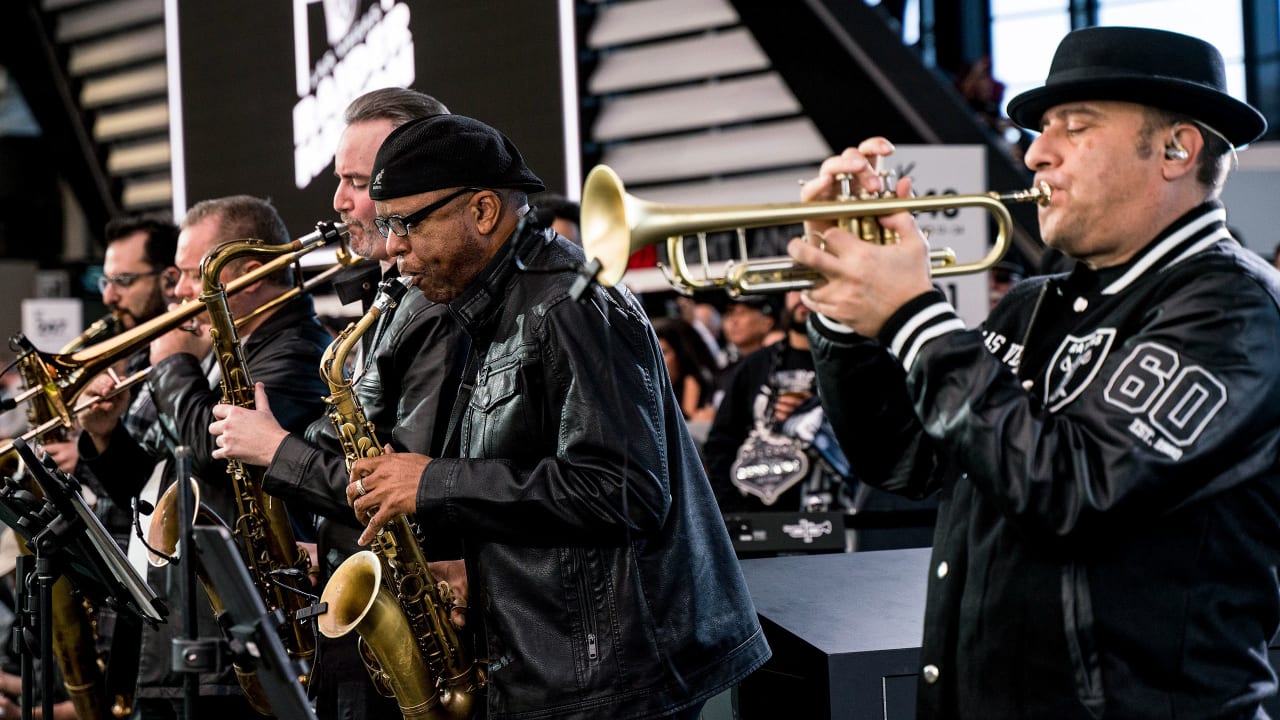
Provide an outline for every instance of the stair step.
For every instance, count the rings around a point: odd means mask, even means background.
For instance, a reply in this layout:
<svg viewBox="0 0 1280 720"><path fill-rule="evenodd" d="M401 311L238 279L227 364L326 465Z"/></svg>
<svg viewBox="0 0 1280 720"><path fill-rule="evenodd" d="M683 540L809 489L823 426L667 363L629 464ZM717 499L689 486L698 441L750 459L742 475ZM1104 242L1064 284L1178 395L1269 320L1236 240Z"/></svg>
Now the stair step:
<svg viewBox="0 0 1280 720"><path fill-rule="evenodd" d="M586 40L588 48L597 49L686 33L739 23L738 15L726 0L634 0L630 2L612 4L601 8Z"/></svg>
<svg viewBox="0 0 1280 720"><path fill-rule="evenodd" d="M105 110L97 114L93 132L94 138L99 142L106 142L149 133L167 133L169 128L168 101L162 100L144 105Z"/></svg>
<svg viewBox="0 0 1280 720"><path fill-rule="evenodd" d="M646 186L634 193L643 200L666 204L699 206L720 205L756 205L768 203L799 202L799 189L798 180L816 177L820 166L818 162L785 170L734 177Z"/></svg>
<svg viewBox="0 0 1280 720"><path fill-rule="evenodd" d="M99 41L73 46L69 52L68 67L69 73L74 76L82 76L165 56L165 32L163 26L154 26L124 33Z"/></svg>
<svg viewBox="0 0 1280 720"><path fill-rule="evenodd" d="M633 142L607 148L601 161L612 167L626 183L667 182L713 175L757 171L817 163L831 155L831 149L808 118L799 118L719 131L698 132L669 138Z"/></svg>
<svg viewBox="0 0 1280 720"><path fill-rule="evenodd" d="M768 59L747 29L737 28L720 33L651 44L609 53L602 56L588 84L588 92L599 95L720 76L765 70L770 66Z"/></svg>
<svg viewBox="0 0 1280 720"><path fill-rule="evenodd" d="M167 174L138 178L125 178L122 196L122 205L125 210L133 212L151 209L168 209L172 203L172 180L171 175Z"/></svg>
<svg viewBox="0 0 1280 720"><path fill-rule="evenodd" d="M142 98L163 96L167 94L167 72L164 62L158 62L117 74L91 79L85 82L81 92L81 106L87 109L94 109Z"/></svg>
<svg viewBox="0 0 1280 720"><path fill-rule="evenodd" d="M114 175L124 175L169 168L171 158L170 143L167 139L128 145L116 145L109 150L107 161L107 170Z"/></svg>
<svg viewBox="0 0 1280 720"><path fill-rule="evenodd" d="M627 95L605 102L593 129L595 140L605 142L626 138L688 130L716 125L738 124L743 122L799 113L802 108L778 74L773 72L764 74L667 90Z"/></svg>
<svg viewBox="0 0 1280 720"><path fill-rule="evenodd" d="M71 43L116 32L135 26L151 22L163 23L164 14L164 0L104 0L78 9L65 11L58 16L55 37L59 43Z"/></svg>

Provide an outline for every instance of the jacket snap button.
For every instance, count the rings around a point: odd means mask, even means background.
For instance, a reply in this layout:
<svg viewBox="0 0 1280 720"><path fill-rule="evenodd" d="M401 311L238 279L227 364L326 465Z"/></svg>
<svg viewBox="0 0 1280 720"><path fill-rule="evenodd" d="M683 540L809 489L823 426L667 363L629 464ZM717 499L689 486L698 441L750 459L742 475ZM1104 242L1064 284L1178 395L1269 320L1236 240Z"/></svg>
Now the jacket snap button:
<svg viewBox="0 0 1280 720"><path fill-rule="evenodd" d="M922 667L922 676L926 684L935 684L939 678L940 672L937 666L932 664Z"/></svg>
<svg viewBox="0 0 1280 720"><path fill-rule="evenodd" d="M940 579L944 578L948 575L949 571L949 564L945 561L941 561L938 565L936 569L936 576Z"/></svg>

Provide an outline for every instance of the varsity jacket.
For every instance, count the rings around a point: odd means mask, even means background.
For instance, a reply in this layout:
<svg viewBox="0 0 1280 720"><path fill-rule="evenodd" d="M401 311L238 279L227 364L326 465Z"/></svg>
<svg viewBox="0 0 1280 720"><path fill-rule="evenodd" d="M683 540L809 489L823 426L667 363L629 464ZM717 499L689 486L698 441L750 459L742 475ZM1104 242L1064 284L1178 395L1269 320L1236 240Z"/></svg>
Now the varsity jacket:
<svg viewBox="0 0 1280 720"><path fill-rule="evenodd" d="M1264 718L1258 704L1277 690L1266 648L1280 625L1280 469L1280 275L1229 236L1221 205L1208 202L1176 221L1123 266L1027 281L1008 294L980 330L968 330L939 293L926 293L899 310L875 340L855 336L823 317L810 325L821 396L842 444L862 479L913 497L941 491L920 663L918 709L922 718Z"/></svg>
<svg viewBox="0 0 1280 720"><path fill-rule="evenodd" d="M480 609L489 663L488 718L584 720L606 717L622 720L662 717L707 699L765 663L770 654L723 522L673 390L656 337L635 295L624 289L589 286L581 303L569 296L583 252L564 238L538 235L507 241L492 262L449 308L471 340L470 374L454 406L454 435L445 456L432 460L423 472L417 497L417 520L428 538L463 539L473 608Z"/></svg>

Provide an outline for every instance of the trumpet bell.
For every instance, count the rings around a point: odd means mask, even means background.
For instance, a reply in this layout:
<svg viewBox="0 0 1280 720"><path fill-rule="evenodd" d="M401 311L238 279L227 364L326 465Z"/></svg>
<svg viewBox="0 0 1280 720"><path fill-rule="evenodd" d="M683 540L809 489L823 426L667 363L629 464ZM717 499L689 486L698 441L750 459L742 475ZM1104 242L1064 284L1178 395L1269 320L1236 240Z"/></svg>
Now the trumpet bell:
<svg viewBox="0 0 1280 720"><path fill-rule="evenodd" d="M633 250L632 235L635 225L628 222L628 204L632 198L625 193L623 183L614 171L607 166L600 165L591 170L584 185L581 207L579 230L589 259L594 258L600 262L599 281L606 286L612 286L620 282L627 268L629 258ZM585 238L591 238L590 244Z"/></svg>

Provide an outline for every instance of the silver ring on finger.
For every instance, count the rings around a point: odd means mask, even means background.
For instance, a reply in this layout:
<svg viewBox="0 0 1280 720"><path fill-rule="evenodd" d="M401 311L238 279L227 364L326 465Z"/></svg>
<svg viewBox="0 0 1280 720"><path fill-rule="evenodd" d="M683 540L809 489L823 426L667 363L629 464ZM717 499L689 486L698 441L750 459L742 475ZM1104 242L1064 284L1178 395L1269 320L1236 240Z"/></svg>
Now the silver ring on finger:
<svg viewBox="0 0 1280 720"><path fill-rule="evenodd" d="M363 486L362 478L358 478L355 483L356 490L359 496L363 496L367 494L367 489Z"/></svg>

